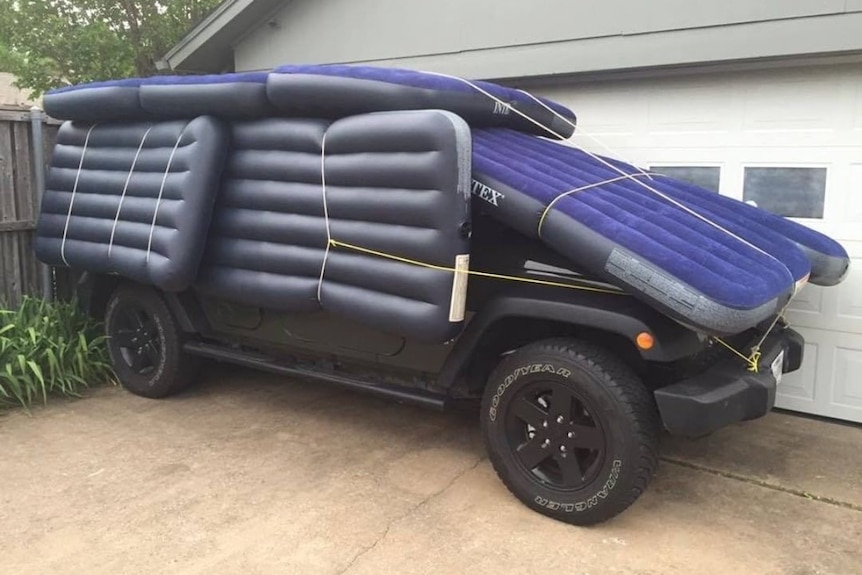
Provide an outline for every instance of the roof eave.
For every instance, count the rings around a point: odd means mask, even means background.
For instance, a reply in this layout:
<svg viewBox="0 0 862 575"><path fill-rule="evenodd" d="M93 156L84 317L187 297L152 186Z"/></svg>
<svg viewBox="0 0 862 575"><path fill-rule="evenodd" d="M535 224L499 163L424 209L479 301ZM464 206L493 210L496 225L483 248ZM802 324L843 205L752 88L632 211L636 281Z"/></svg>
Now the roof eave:
<svg viewBox="0 0 862 575"><path fill-rule="evenodd" d="M237 37L246 32L250 25L262 18L281 4L281 0L225 0L168 51L163 60L171 70L195 71L219 71L227 64L232 64L232 55L231 44Z"/></svg>

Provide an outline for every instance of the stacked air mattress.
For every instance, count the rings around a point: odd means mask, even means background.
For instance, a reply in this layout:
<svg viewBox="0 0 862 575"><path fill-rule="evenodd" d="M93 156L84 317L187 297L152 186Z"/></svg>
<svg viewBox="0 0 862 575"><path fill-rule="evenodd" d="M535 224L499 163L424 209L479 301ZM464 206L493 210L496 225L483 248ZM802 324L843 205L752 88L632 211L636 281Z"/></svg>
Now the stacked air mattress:
<svg viewBox="0 0 862 575"><path fill-rule="evenodd" d="M44 103L51 116L76 121L65 126L55 155L39 235L39 255L48 262L125 275L169 290L194 289L216 297L298 312L326 309L401 334L439 342L454 336L461 327L463 295L455 268L464 268L469 248L469 188L483 210L523 234L538 238L586 270L610 281L689 326L711 334L738 333L777 314L805 281L831 286L844 278L849 262L846 252L834 241L799 224L703 189L581 150L564 140L574 132L575 115L563 106L517 90L433 73L353 66L285 66L272 72L124 80L75 86L46 94ZM163 182L143 172L160 170L167 174Z"/></svg>
<svg viewBox="0 0 862 575"><path fill-rule="evenodd" d="M48 174L37 231L36 254L44 262L103 273L115 273L165 290L178 291L188 288L195 280L205 244L228 145L228 129L221 120L205 116L190 120L167 121L156 123L89 124L67 122L60 129Z"/></svg>
<svg viewBox="0 0 862 575"><path fill-rule="evenodd" d="M470 218L470 134L468 126L456 115L442 111L406 111L352 116L332 123L324 120L276 119L234 123L233 148L226 170L198 288L207 294L270 308L306 312L321 308L390 331L430 341L446 341L456 335L464 318L464 281L456 282L452 268L469 256L469 238L464 229ZM399 259L376 256L371 251L388 254ZM422 262L424 267L403 260Z"/></svg>

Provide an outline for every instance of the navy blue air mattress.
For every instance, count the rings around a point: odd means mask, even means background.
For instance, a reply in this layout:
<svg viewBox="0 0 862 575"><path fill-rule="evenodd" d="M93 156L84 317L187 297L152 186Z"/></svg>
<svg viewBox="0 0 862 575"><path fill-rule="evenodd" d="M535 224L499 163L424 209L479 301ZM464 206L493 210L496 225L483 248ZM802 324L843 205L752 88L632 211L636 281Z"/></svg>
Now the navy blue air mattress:
<svg viewBox="0 0 862 575"><path fill-rule="evenodd" d="M181 118L211 115L227 119L254 119L271 117L274 113L281 116L338 119L369 112L423 109L440 109L456 113L473 127L506 127L553 138L568 138L573 132L576 119L574 112L560 104L488 82L467 80L447 75L381 67L332 65L282 66L271 72L253 72L213 75L166 76L87 83L49 91L44 97L45 111L57 119L80 121L112 121Z"/></svg>
<svg viewBox="0 0 862 575"><path fill-rule="evenodd" d="M196 288L205 295L249 305L294 312L325 310L389 332L428 342L443 342L455 336L463 326L466 278L445 268L466 268L469 258L471 138L468 126L457 115L436 110L391 112L360 115L332 122L320 119L274 119L233 123L232 146L215 212L207 252ZM417 266L409 261L422 262L434 267ZM388 254L389 259L364 250ZM338 243L327 246L329 238Z"/></svg>
<svg viewBox="0 0 862 575"><path fill-rule="evenodd" d="M339 118L355 114L378 111L416 109L444 109L458 114L474 127L501 126L549 137L570 137L574 131L575 114L564 106L548 100L536 98L521 91L482 81L470 81L448 75L393 68L339 65L321 66L279 66L270 76L268 82L269 99L279 112L293 116Z"/></svg>
<svg viewBox="0 0 862 575"><path fill-rule="evenodd" d="M80 84L50 91L42 98L45 111L52 117L65 120L96 122L182 118L194 118L205 114L228 119L241 119L265 117L273 113L266 92L267 72L251 72L246 73L193 76L157 76Z"/></svg>
<svg viewBox="0 0 862 575"><path fill-rule="evenodd" d="M218 120L209 116L196 119L150 123L87 124L67 122L60 129L49 169L36 236L36 253L39 259L50 264L101 273L116 274L169 291L182 291L195 280L204 249L228 144L228 129Z"/></svg>
<svg viewBox="0 0 862 575"><path fill-rule="evenodd" d="M713 334L737 333L753 326L779 312L809 275L825 284L839 282L849 265L846 253L835 241L793 222L714 193L655 174L648 177L631 165L595 156L562 144L504 129L474 130L473 192L486 212L529 236L538 237L560 253L665 311L684 323Z"/></svg>

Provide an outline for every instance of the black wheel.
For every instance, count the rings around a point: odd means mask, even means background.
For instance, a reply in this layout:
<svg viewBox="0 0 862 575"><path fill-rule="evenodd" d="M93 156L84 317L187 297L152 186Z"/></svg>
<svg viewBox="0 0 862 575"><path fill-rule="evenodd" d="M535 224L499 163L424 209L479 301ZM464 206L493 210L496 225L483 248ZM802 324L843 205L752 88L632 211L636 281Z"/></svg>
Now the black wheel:
<svg viewBox="0 0 862 575"><path fill-rule="evenodd" d="M526 505L546 515L572 524L587 525L605 521L629 507L647 487L656 469L659 418L652 396L633 372L622 362L605 350L576 340L548 340L524 347L507 356L490 377L484 393L481 416L483 433L491 462L504 484Z"/></svg>
<svg viewBox="0 0 862 575"><path fill-rule="evenodd" d="M181 335L169 310L161 296L153 289L140 286L126 285L118 288L112 295L107 305L105 321L109 353L114 370L121 384L132 393L149 398L159 398L176 393L187 387L195 372L198 364L197 359L187 356L182 350Z"/></svg>

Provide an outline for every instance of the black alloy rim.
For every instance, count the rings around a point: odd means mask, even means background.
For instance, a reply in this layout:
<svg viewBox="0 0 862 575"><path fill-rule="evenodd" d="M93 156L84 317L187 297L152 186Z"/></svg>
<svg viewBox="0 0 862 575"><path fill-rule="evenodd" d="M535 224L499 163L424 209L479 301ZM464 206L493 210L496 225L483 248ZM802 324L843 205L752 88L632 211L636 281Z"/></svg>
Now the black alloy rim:
<svg viewBox="0 0 862 575"><path fill-rule="evenodd" d="M595 479L602 467L606 450L606 437L601 425L595 415L596 411L581 397L564 384L552 381L539 381L524 387L511 401L506 412L506 440L513 456L522 470L547 487L565 491L576 491L588 485Z"/></svg>
<svg viewBox="0 0 862 575"><path fill-rule="evenodd" d="M139 375L149 375L160 365L163 353L162 342L153 316L140 306L134 305L126 305L118 309L113 321L112 339L123 360L131 371Z"/></svg>

